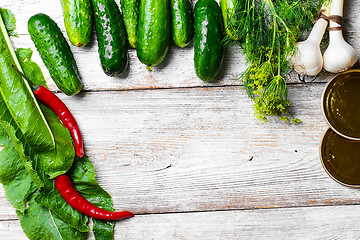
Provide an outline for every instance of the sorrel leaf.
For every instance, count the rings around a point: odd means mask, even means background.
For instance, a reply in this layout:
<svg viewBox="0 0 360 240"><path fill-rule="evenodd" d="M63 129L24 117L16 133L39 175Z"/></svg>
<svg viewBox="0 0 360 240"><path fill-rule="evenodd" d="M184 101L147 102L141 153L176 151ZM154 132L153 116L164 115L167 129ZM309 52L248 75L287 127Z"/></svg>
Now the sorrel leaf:
<svg viewBox="0 0 360 240"><path fill-rule="evenodd" d="M6 196L10 202L20 213L24 213L27 199L35 193L42 201L39 202L52 210L72 226L83 232L90 230L87 224L87 217L70 207L60 195L57 191L54 185L54 181L49 179L47 174L42 170L43 164L40 164L40 157L28 147L26 152L30 154L27 157L24 152L23 143L16 137L16 133L13 127L5 121L0 121L0 145L4 147L0 154L0 182L3 184ZM65 136L65 140L60 140L69 145L71 150L68 159L71 162L63 165L70 167L75 154L69 132L62 124L60 128L58 125L54 132L56 141L61 139L60 133ZM46 107L42 106L50 122L51 127L59 123L60 120L57 117L50 109L45 109ZM35 186L33 180L40 181L42 187L39 192ZM66 156L57 156L61 159L66 159ZM37 169L32 168L33 164ZM60 146L57 141L56 146ZM52 159L56 159L55 155ZM61 154L67 151L62 151ZM67 168L64 172L68 170Z"/></svg>
<svg viewBox="0 0 360 240"><path fill-rule="evenodd" d="M4 111L8 110L16 124L23 134L26 141L34 150L45 152L53 150L55 146L55 141L49 126L46 121L27 81L20 76L11 66L12 64L21 70L21 67L12 46L7 32L1 16L0 17L0 93L7 109L0 109L0 116Z"/></svg>
<svg viewBox="0 0 360 240"><path fill-rule="evenodd" d="M97 206L110 211L113 211L111 196L103 189L99 185L96 181L94 168L88 157L86 155L82 159L76 157L72 167L67 174L71 178L76 189L90 202ZM44 174L39 173L41 177L44 177L45 187L41 190L39 195L36 198L36 202L41 204L49 208L61 218L71 224L75 228L81 231L88 231L87 222L87 217L81 214L68 205L57 191L52 180L47 180ZM106 240L113 239L114 232L114 221L108 221L93 219L93 231L96 240Z"/></svg>
<svg viewBox="0 0 360 240"><path fill-rule="evenodd" d="M15 51L18 59L19 61L24 74L28 78L35 84L38 85L42 85L46 87L47 87L46 82L46 81L40 68L37 64L37 63L33 62L31 59L33 52L30 48L17 48Z"/></svg>
<svg viewBox="0 0 360 240"><path fill-rule="evenodd" d="M29 239L36 240L52 239L53 240L79 240L86 239L86 234L80 232L73 228L72 228L70 224L62 220L55 214L47 208L39 204L34 200L35 196L29 200L29 206L24 213L17 212L19 219L24 232Z"/></svg>
<svg viewBox="0 0 360 240"><path fill-rule="evenodd" d="M62 123L55 113L41 102L39 105L41 109L45 116L46 120L49 124L52 133L53 133L55 141L55 147L54 151L46 152L42 152L38 153L40 167L51 179L62 174L66 173L71 167L74 160L75 155L75 151L72 138L68 130Z"/></svg>
<svg viewBox="0 0 360 240"><path fill-rule="evenodd" d="M56 146L67 148L67 150L61 151L57 151L57 155L41 157L27 146L26 150L26 154L23 146L23 142L17 138L16 134L22 134L19 132L16 133L14 128L5 121L0 121L0 143L4 148L0 153L0 181L4 186L5 194L10 202L19 212L24 213L27 199L35 192L40 203L52 210L73 227L83 232L91 230L87 225L88 218L70 207L57 191L54 185L54 181L49 179L43 168L49 169L51 166L50 172L54 169L50 164L58 161L58 169L63 173L67 171L72 165L75 153L74 148L72 145L72 140L68 131L61 123L57 116L49 109L45 106L40 104L49 121L56 140ZM42 184L39 192L37 190L33 181L37 181ZM68 160L64 164L63 160Z"/></svg>
<svg viewBox="0 0 360 240"><path fill-rule="evenodd" d="M36 198L36 202L41 204L50 209L60 217L60 218L69 223L75 228L82 232L85 232L90 230L88 226L87 227L88 218L73 208L65 201L57 190L52 179L48 177L55 177L59 175L64 174L69 170L73 163L75 155L74 147L72 144L72 139L68 130L63 125L59 119L53 111L42 104L40 105L50 125L50 127L54 134L56 142L56 148L53 155L51 151L49 154L39 153L35 158L37 161L37 170L42 180L44 181L45 187L41 189L40 193Z"/></svg>
<svg viewBox="0 0 360 240"><path fill-rule="evenodd" d="M7 135L12 144L12 146L16 152L19 158L19 159L14 160L16 161L20 160L22 163L27 172L36 186L39 189L44 186L44 185L36 171L33 167L32 162L30 157L25 154L25 151L23 143L18 138L16 135L16 132L14 128L8 123L4 121L0 121L0 126ZM0 106L2 105L2 101L0 98Z"/></svg>
<svg viewBox="0 0 360 240"><path fill-rule="evenodd" d="M24 212L26 207L26 203L30 195L34 193L37 189L28 172L25 168L20 156L11 140L6 132L3 127L0 127L0 144L3 148L0 153L0 181L3 185L6 197L15 209L22 213ZM10 126L5 123L6 127L9 128ZM10 131L15 131L13 130L7 130Z"/></svg>
<svg viewBox="0 0 360 240"><path fill-rule="evenodd" d="M86 232L91 229L87 226L88 217L82 214L73 208L68 204L65 201L57 190L54 184L54 180L48 180L44 180L45 186L40 192L40 194L35 198L36 202L50 209L62 219L67 222L73 227L78 230L82 232Z"/></svg>
<svg viewBox="0 0 360 240"><path fill-rule="evenodd" d="M109 211L113 211L113 204L111 196L103 189L99 185L96 181L95 174L95 170L87 155L80 159L77 156L72 167L68 173L69 176L73 181L75 187L88 201L97 206L104 209ZM114 221L107 221L103 220L93 219L93 229L94 235L96 240L109 240L113 239L114 233Z"/></svg>
<svg viewBox="0 0 360 240"><path fill-rule="evenodd" d="M12 12L11 10L0 8L0 13L3 19L5 27L9 35L14 37L18 37L17 33L15 32L16 28L16 21L15 16Z"/></svg>

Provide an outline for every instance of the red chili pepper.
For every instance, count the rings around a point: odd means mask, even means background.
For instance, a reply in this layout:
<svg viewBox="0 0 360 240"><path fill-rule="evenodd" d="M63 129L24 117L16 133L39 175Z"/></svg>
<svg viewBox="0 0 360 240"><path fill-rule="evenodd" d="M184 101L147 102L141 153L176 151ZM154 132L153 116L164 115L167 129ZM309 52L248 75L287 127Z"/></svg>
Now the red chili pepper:
<svg viewBox="0 0 360 240"><path fill-rule="evenodd" d="M117 220L125 218L129 218L134 216L134 214L128 211L117 212L113 212L107 211L96 206L86 200L74 187L72 183L70 178L66 175L61 175L55 178L55 185L57 189L66 202L75 209L84 214L91 217L96 219L111 220Z"/></svg>
<svg viewBox="0 0 360 240"><path fill-rule="evenodd" d="M26 79L33 89L38 88L34 92L34 93L38 100L39 100L55 112L64 125L70 132L72 136L74 142L76 153L81 159L84 155L84 150L82 136L80 130L76 121L70 111L64 103L54 94L49 90L42 85L38 87L20 71L17 67L12 64L11 66L24 78Z"/></svg>
<svg viewBox="0 0 360 240"><path fill-rule="evenodd" d="M39 100L55 112L60 119L64 125L70 132L72 136L74 143L77 156L81 158L84 156L84 150L82 136L80 130L76 121L70 111L67 107L58 97L45 87L41 85L34 93L38 100Z"/></svg>

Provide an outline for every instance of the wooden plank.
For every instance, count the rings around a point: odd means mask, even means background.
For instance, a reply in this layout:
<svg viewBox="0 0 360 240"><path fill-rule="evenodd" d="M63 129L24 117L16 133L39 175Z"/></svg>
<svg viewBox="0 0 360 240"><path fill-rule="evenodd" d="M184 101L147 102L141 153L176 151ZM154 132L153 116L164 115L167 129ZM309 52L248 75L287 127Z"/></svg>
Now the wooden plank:
<svg viewBox="0 0 360 240"><path fill-rule="evenodd" d="M145 65L140 62L137 58L135 49L129 49L129 66L121 76L117 77L110 77L106 75L101 68L100 61L97 51L97 42L95 41L89 46L81 49L71 46L84 84L84 90L90 91L93 90L113 90L136 89L159 88L184 87L205 86L237 85L240 82L236 79L240 73L245 70L244 58L241 54L241 50L234 46L227 49L222 69L218 77L219 82L215 83L205 83L196 76L193 64L193 49L192 45L187 48L181 49L171 45L166 60L158 66L153 68L152 72L148 72ZM51 90L58 91L58 89L51 78L34 45L27 34L18 39L12 38L15 48L21 47L30 48L34 50L33 60L38 63L42 70Z"/></svg>
<svg viewBox="0 0 360 240"><path fill-rule="evenodd" d="M94 36L91 42L86 48L79 48L71 46L73 52L82 76L84 84L84 90L107 90L130 89L160 88L183 87L206 86L238 85L240 83L236 79L246 68L245 60L239 48L234 46L227 49L222 69L217 79L218 83L205 83L198 78L195 73L193 63L193 43L187 48L181 49L171 45L167 56L164 62L157 67L151 72L146 69L145 65L138 60L134 49L129 49L130 66L121 76L115 78L106 76L102 71L97 51L97 42ZM19 0L17 1L6 1L0 5L13 10L17 18L18 31L21 35L19 39L13 38L15 47L29 47L34 49L34 60L39 63L52 90L59 90L51 79L27 32L27 22L30 17L39 11L47 14L56 21L64 33L64 27L60 1L56 0ZM357 8L352 6L360 6L360 0L345 1L345 15L348 22L346 29L348 41L360 52L360 42L359 33L353 26L360 26L360 20ZM333 75L324 72L315 80L319 82L325 82ZM287 78L288 82L299 82L297 75L291 72Z"/></svg>
<svg viewBox="0 0 360 240"><path fill-rule="evenodd" d="M145 239L168 240L172 239L177 240L183 239L190 240L196 240L205 239L209 240L230 239L315 239L360 239L360 231L358 225L358 214L360 206L350 206L322 207L299 208L265 209L238 211L205 212L201 213L163 214L140 215L128 220L117 222L115 226L115 239L124 239L141 240ZM0 221L0 239L5 240L18 240L27 239L22 230L18 221ZM92 235L88 239L94 239Z"/></svg>
<svg viewBox="0 0 360 240"><path fill-rule="evenodd" d="M69 107L78 121L84 136L86 151L92 160L97 171L99 181L113 196L116 210L128 209L137 213L157 213L276 207L351 204L360 204L360 191L341 186L328 177L320 164L318 152L322 134L327 127L321 113L320 104L320 97L324 84L299 84L291 86L289 94L294 103L295 115L303 120L302 124L294 126L271 118L267 124L257 122L253 116L252 103L238 87L174 89L86 93L74 98L59 95ZM0 220L15 216L12 209L8 207L1 191Z"/></svg>

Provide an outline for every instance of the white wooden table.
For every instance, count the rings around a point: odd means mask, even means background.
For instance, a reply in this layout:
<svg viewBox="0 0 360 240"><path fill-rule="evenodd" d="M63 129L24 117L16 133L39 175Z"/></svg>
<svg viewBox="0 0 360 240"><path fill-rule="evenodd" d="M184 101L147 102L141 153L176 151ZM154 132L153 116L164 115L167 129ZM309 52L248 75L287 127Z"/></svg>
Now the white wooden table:
<svg viewBox="0 0 360 240"><path fill-rule="evenodd" d="M235 77L245 69L245 62L240 50L235 47L227 48L224 64L217 84L206 84L196 77L193 65L193 46L183 49L171 46L165 61L151 72L136 58L136 51L129 49L130 67L123 76L115 78L107 77L100 67L95 37L86 48L72 47L84 84L84 92L72 98L59 92L58 96L68 105L78 122L83 134L86 151L95 166L98 181L113 197L115 209L134 211L136 217L116 223L115 239L310 239L360 239L359 215L360 211L360 191L340 185L327 176L321 165L318 152L322 135L327 128L320 109L320 99L325 83L331 75L322 73L319 79L312 83L300 83L295 75L289 76L289 98L293 104L292 112L304 122L295 126L270 119L268 123L260 123L254 117L251 102ZM35 50L33 59L40 65L51 89L58 92L36 50L27 32L27 21L34 13L43 12L53 18L64 32L60 0L0 0L0 7L11 9L16 14L19 39L11 38L15 47L29 47ZM3 188L0 186L0 240L26 239L14 210L5 198ZM360 30L355 29L360 25L360 0L345 0L345 17L349 22L346 38L360 53Z"/></svg>

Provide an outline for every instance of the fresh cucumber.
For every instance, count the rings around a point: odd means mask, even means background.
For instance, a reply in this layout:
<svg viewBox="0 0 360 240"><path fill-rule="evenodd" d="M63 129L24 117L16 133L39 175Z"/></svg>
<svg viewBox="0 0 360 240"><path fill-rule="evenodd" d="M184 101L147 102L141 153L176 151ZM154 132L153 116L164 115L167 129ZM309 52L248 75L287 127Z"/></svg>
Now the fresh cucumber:
<svg viewBox="0 0 360 240"><path fill-rule="evenodd" d="M80 92L82 88L81 78L75 60L68 44L57 24L48 16L44 14L37 14L28 19L28 31L39 53L53 80L61 91L68 95L74 95Z"/></svg>
<svg viewBox="0 0 360 240"><path fill-rule="evenodd" d="M219 72L222 64L224 53L224 47L222 43L223 39L223 22L221 14L221 10L218 4L215 0L199 0L196 4L194 10L195 43L194 48L194 60L196 73L198 77L204 81L213 81Z"/></svg>
<svg viewBox="0 0 360 240"><path fill-rule="evenodd" d="M84 46L89 43L91 35L92 29L92 12L90 0L62 0L62 7L63 11L65 28L70 41L74 46L80 47Z"/></svg>
<svg viewBox="0 0 360 240"><path fill-rule="evenodd" d="M167 53L169 45L170 35L170 29L169 6L168 0L140 0L138 34L137 55L140 61L150 67L157 65L163 61Z"/></svg>
<svg viewBox="0 0 360 240"><path fill-rule="evenodd" d="M127 50L128 46L126 31L123 19L118 6L114 0L92 0L92 5L94 13L95 25L98 44L98 49L102 67L104 71L107 75L114 76L121 74L126 68L128 63L128 54Z"/></svg>
<svg viewBox="0 0 360 240"><path fill-rule="evenodd" d="M220 5L222 12L224 26L226 33L231 39L238 40L238 36L237 38L236 35L234 27L231 22L233 19L235 12L235 7L239 4L239 0L220 0Z"/></svg>
<svg viewBox="0 0 360 240"><path fill-rule="evenodd" d="M175 44L180 47L186 47L191 41L193 37L194 33L194 25L193 20L192 5L191 0L170 0L170 5L171 9L170 13L171 17L172 33L172 37Z"/></svg>
<svg viewBox="0 0 360 240"><path fill-rule="evenodd" d="M140 0L120 0L121 5L121 9L122 11L126 29L128 38L129 44L132 48L136 48L137 44L137 32L139 17L139 6Z"/></svg>

